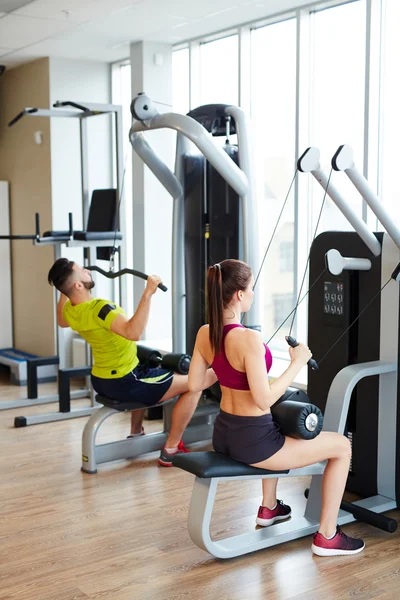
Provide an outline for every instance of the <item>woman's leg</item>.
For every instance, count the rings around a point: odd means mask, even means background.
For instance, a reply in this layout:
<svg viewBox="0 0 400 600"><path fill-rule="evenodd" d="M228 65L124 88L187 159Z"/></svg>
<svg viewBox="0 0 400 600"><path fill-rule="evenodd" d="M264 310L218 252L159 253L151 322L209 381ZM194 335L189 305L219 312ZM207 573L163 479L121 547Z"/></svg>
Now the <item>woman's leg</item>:
<svg viewBox="0 0 400 600"><path fill-rule="evenodd" d="M179 396L172 413L171 427L165 448L169 449L176 448L182 438L183 432L191 419L195 411L201 395L201 393L193 393L188 391L188 376L175 374L171 386L160 401L160 403L175 397ZM215 380L215 375L210 369L206 375L205 386L204 390L211 386Z"/></svg>
<svg viewBox="0 0 400 600"><path fill-rule="evenodd" d="M325 537L330 537L335 533L338 513L348 475L351 455L351 448L349 440L341 434L330 432L323 432L312 440L299 440L286 437L284 447L267 460L254 464L255 467L273 470L293 469L302 467L325 460L329 460L323 475L322 488L322 505L319 532Z"/></svg>
<svg viewBox="0 0 400 600"><path fill-rule="evenodd" d="M291 514L291 507L284 504L280 499L278 502L276 493L277 489L278 480L276 477L271 479L263 479L262 482L263 496L262 505L259 507L256 519L257 525L264 527L272 525L276 522L287 519Z"/></svg>
<svg viewBox="0 0 400 600"><path fill-rule="evenodd" d="M276 492L277 490L278 478L271 479L262 479L262 492L263 496L262 501L262 506L271 509L275 507L277 500L277 496Z"/></svg>

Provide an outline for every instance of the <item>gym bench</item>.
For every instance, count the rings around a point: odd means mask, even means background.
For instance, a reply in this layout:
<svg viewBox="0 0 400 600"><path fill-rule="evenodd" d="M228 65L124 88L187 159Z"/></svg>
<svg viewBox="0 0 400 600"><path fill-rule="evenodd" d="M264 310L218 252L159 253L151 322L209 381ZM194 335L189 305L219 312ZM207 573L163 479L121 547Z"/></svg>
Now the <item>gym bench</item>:
<svg viewBox="0 0 400 600"><path fill-rule="evenodd" d="M188 516L188 529L191 539L197 546L218 558L231 558L266 548L315 533L319 526L322 492L322 479L325 463L318 463L302 468L279 472L255 468L236 461L227 456L214 452L194 452L173 457L173 465L195 475L195 479ZM307 502L303 517L292 517L285 521L272 526L214 541L210 535L210 524L218 483L224 481L271 478L278 477L296 477L312 475L311 488L305 492ZM396 373L398 364L382 361L374 361L346 367L339 372L333 381L328 396L323 423L323 430L343 433L347 417L351 395L358 382L367 377L378 375L382 385ZM397 530L397 521L382 514L398 507L395 499L390 493L382 493L353 502L342 502L337 522L340 526L358 519L391 533ZM388 489L394 476L388 458L384 455L382 465L385 485ZM297 413L294 422L296 430L304 430L307 411ZM274 417L282 428L284 424L283 420L291 420L292 409L288 411L282 410L282 418L280 422Z"/></svg>
<svg viewBox="0 0 400 600"><path fill-rule="evenodd" d="M96 438L99 427L110 416L116 413L151 408L137 402L124 402L97 395L96 402L103 405L90 417L83 431L82 448L82 471L91 474L96 474L98 464L125 458L133 458L146 453L161 450L165 445L170 429L172 410L172 405L167 406L176 399L154 405L164 407L163 413L164 425L163 431L100 445L96 445ZM285 420L289 432L299 431L302 437L314 437L322 429L322 413L314 406L300 401L309 399L304 392L290 388L274 408L274 416L278 421ZM202 441L211 440L213 431L214 421L219 411L219 403L211 403L199 405L194 414L182 437L183 441L187 444ZM185 356L171 355L164 356L163 362L172 360L172 365L182 361ZM152 356L155 351L148 349L148 354ZM140 349L141 355L144 350Z"/></svg>
<svg viewBox="0 0 400 600"><path fill-rule="evenodd" d="M295 477L315 475L322 475L325 463L318 463L304 468L278 472L255 468L236 461L225 455L214 452L194 452L189 454L179 455L173 458L173 465L191 473L196 477L192 494L188 517L188 529L190 537L196 545L217 558L227 559L245 554L315 533L319 525L319 515L314 519L306 516L290 518L284 522L245 533L214 541L210 534L210 524L218 483L222 481L245 480L281 477ZM339 523L349 522L345 520Z"/></svg>
<svg viewBox="0 0 400 600"><path fill-rule="evenodd" d="M133 458L146 453L161 450L164 446L169 433L172 409L171 403L175 398L154 406L163 406L164 427L162 432L153 433L104 444L96 445L96 438L100 425L109 417L119 412L130 412L134 410L151 408L142 404L133 402L123 403L98 395L95 402L104 405L93 413L84 428L82 442L82 471L89 474L95 474L97 470L97 465L103 463L126 458ZM211 440L212 436L214 420L219 411L219 405L214 403L199 405L183 435L183 441L187 444L207 440Z"/></svg>

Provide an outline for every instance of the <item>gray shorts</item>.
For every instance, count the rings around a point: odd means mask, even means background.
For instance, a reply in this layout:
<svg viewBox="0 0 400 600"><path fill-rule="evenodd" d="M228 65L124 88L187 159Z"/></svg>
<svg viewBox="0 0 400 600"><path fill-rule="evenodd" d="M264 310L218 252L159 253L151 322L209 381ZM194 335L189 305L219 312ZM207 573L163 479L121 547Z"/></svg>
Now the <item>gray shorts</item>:
<svg viewBox="0 0 400 600"><path fill-rule="evenodd" d="M280 431L279 427L275 422L271 414L259 416L240 416L227 413L221 410L215 421L213 436L213 446L215 451L225 454L238 461L247 464L253 464L261 462L269 458L279 451L283 446L285 442L285 437Z"/></svg>

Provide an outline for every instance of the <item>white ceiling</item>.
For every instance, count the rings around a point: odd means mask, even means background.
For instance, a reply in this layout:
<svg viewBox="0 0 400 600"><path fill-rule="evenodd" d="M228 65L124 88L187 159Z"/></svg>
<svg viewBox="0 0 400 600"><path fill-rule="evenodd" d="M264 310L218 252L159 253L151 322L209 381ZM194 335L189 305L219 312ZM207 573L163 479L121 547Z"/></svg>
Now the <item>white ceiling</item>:
<svg viewBox="0 0 400 600"><path fill-rule="evenodd" d="M165 42L173 44L205 35L305 4L306 0L32 0L0 0L0 64L12 67L45 56L95 60L111 62L129 57L129 43L142 40Z"/></svg>

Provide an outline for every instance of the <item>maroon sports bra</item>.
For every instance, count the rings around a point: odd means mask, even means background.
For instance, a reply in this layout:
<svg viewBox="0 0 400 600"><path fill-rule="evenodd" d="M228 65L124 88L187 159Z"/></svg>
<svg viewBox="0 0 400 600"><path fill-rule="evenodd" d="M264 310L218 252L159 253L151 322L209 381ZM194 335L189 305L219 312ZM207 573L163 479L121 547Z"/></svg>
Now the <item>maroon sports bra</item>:
<svg viewBox="0 0 400 600"><path fill-rule="evenodd" d="M236 370L229 362L226 356L224 347L225 343L225 338L229 331L235 328L244 326L238 324L224 325L222 343L222 351L218 354L215 355L211 366L216 374L220 385L231 389L240 390L250 390L246 373ZM272 356L271 352L265 343L265 360L267 373L270 369L272 364Z"/></svg>

